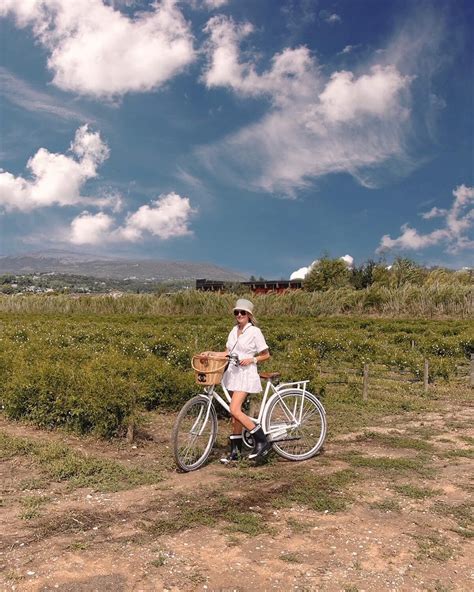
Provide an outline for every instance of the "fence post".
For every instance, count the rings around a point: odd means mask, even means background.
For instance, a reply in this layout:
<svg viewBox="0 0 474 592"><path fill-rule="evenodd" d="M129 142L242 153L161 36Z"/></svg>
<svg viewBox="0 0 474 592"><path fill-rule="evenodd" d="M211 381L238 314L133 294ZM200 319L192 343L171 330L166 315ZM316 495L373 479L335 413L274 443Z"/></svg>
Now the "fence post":
<svg viewBox="0 0 474 592"><path fill-rule="evenodd" d="M414 349L415 347L415 342L412 338L411 343L411 349Z"/></svg>
<svg viewBox="0 0 474 592"><path fill-rule="evenodd" d="M135 427L133 419L129 424L127 428L127 430L126 439L128 443L133 443L135 435Z"/></svg>
<svg viewBox="0 0 474 592"><path fill-rule="evenodd" d="M429 363L428 359L424 359L424 392L428 394L429 376Z"/></svg>
<svg viewBox="0 0 474 592"><path fill-rule="evenodd" d="M369 373L368 364L366 363L364 364L363 375L363 400L365 401L367 400L368 392L368 381Z"/></svg>
<svg viewBox="0 0 474 592"><path fill-rule="evenodd" d="M471 353L470 372L470 385L473 386L474 386L474 353Z"/></svg>

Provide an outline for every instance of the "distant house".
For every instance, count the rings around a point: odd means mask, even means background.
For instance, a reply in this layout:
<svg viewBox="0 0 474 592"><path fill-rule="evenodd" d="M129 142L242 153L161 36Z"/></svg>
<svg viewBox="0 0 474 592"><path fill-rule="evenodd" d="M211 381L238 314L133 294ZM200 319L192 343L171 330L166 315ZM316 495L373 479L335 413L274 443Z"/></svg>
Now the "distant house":
<svg viewBox="0 0 474 592"><path fill-rule="evenodd" d="M203 279L196 279L196 290L218 292L230 291L233 285L237 285L245 287L256 294L277 293L283 293L289 290L302 289L303 280L270 280L239 282L228 282Z"/></svg>

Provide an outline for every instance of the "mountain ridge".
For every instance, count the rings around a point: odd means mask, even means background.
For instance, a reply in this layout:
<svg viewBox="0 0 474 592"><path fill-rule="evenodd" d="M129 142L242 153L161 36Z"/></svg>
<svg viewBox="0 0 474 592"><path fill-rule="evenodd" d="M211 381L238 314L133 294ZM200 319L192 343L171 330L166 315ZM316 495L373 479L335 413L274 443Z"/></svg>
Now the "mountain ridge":
<svg viewBox="0 0 474 592"><path fill-rule="evenodd" d="M77 252L64 251L51 249L46 251L40 251L15 255L0 256L0 274L12 274L19 275L41 273L71 274L108 279L126 279L153 280L158 281L205 278L211 280L234 281L243 281L248 279L244 274L206 262L197 262L144 259L129 259Z"/></svg>

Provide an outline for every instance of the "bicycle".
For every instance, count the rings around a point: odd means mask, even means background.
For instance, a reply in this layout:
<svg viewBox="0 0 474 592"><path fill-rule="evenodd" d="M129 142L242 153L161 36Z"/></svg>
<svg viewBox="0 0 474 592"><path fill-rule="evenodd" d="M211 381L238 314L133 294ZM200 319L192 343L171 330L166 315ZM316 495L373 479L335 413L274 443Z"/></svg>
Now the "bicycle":
<svg viewBox="0 0 474 592"><path fill-rule="evenodd" d="M326 414L322 403L307 388L308 380L279 383L280 372L259 373L261 378L267 380L257 417L251 419L262 426L276 453L287 460L298 461L306 460L316 455L323 446L327 430ZM222 396L216 389L219 384L211 384L204 387L203 392L195 396L184 404L177 417L172 433L172 442L175 461L181 470L187 472L199 469L207 461L216 440L218 427L215 401L230 414L231 395L221 382ZM253 448L253 439L249 431L243 429L243 442L247 448ZM233 356L227 356L234 359L232 363L238 363Z"/></svg>

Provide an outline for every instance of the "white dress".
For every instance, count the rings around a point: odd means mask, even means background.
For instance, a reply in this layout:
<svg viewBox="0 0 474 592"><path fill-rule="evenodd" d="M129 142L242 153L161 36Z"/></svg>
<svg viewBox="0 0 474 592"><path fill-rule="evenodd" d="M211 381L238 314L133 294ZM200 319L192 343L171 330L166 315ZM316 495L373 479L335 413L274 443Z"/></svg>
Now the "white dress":
<svg viewBox="0 0 474 592"><path fill-rule="evenodd" d="M240 360L253 357L263 351L269 348L260 329L247 322L241 335L237 335L238 328L237 325L230 331L227 341L226 347L229 353L237 354ZM237 366L230 364L223 377L223 385L230 391L240 391L248 393L257 393L262 391L262 387L256 364L250 364L247 366Z"/></svg>

